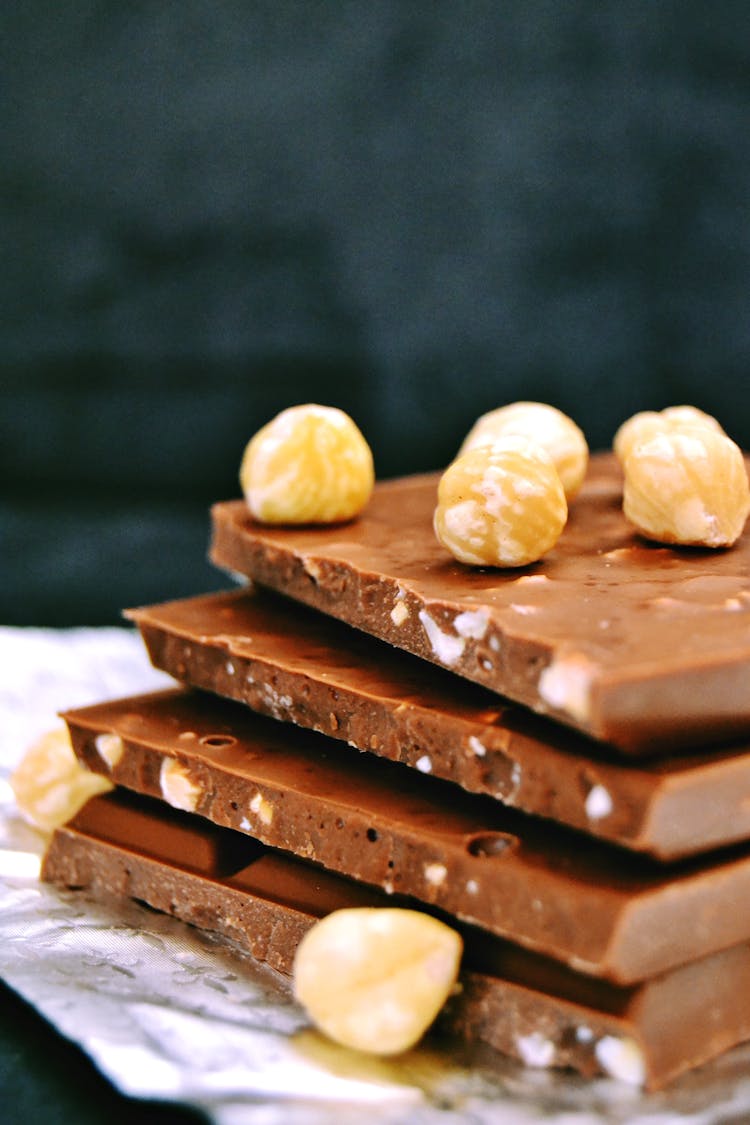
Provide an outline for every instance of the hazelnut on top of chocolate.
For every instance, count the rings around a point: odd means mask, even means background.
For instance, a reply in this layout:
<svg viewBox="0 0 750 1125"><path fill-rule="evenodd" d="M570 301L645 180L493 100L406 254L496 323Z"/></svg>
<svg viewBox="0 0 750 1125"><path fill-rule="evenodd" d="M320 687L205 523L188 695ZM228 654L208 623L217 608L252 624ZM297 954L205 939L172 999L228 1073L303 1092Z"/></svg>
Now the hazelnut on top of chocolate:
<svg viewBox="0 0 750 1125"><path fill-rule="evenodd" d="M458 561L471 565L501 567L520 567L535 562L554 546L565 527L568 511L564 490L552 459L543 448L520 436L508 435L489 445L481 445L461 454L442 475L438 488L438 500L434 515L434 528L438 540Z"/></svg>
<svg viewBox="0 0 750 1125"><path fill-rule="evenodd" d="M661 543L716 548L732 547L742 533L750 508L750 487L742 453L714 417L694 407L686 405L667 408L661 411L642 411L627 419L615 434L613 447L624 473L623 508L625 516L643 536Z"/></svg>
<svg viewBox="0 0 750 1125"><path fill-rule="evenodd" d="M357 516L368 502L374 485L374 473L372 453L363 435L350 417L340 409L314 404L303 404L284 410L258 431L246 445L240 471L240 484L251 514L260 522L268 524L322 524L343 522Z"/></svg>
<svg viewBox="0 0 750 1125"><path fill-rule="evenodd" d="M661 432L633 444L624 461L623 511L642 535L659 542L716 548L732 546L742 533L750 508L750 489L743 457L739 447L725 434L706 427L694 427Z"/></svg>

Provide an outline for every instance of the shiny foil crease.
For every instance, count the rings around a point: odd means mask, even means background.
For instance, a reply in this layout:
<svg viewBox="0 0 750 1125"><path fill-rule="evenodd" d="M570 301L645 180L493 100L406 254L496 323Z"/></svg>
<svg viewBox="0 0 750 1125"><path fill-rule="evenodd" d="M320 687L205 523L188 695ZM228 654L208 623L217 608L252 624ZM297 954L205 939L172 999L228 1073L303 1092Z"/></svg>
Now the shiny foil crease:
<svg viewBox="0 0 750 1125"><path fill-rule="evenodd" d="M58 710L163 686L167 678L150 668L137 635L124 629L54 631L4 628L0 634L0 972L5 982L38 1010L62 1034L80 1045L117 1088L129 1096L182 1102L201 1109L220 1125L316 1125L367 1121L376 1125L465 1125L472 1122L523 1125L541 1121L562 1125L713 1125L750 1119L750 1046L737 1049L653 1096L606 1079L590 1081L551 1071L527 1069L482 1049L473 1050L431 1040L399 1060L369 1060L328 1043L310 1030L284 979L232 946L135 903L96 904L79 893L44 886L37 880L45 838L18 818L7 778L29 743L57 724Z"/></svg>

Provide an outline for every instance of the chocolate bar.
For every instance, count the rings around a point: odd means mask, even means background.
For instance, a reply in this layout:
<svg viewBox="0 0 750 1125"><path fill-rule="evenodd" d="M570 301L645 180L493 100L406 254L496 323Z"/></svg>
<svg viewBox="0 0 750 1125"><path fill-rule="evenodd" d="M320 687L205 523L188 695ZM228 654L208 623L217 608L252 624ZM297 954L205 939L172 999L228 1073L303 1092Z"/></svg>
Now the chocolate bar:
<svg viewBox="0 0 750 1125"><path fill-rule="evenodd" d="M551 961L464 927L464 958L460 989L442 1012L438 1026L471 1040L479 1040L535 1066L573 1067L585 1074L603 1073L654 1089L750 1036L750 1012L744 1000L750 988L750 947L739 945L628 989L583 977ZM394 900L293 858L269 851L252 839L162 804L119 791L90 801L72 823L56 831L44 860L43 877L48 882L84 890L98 899L131 898L230 939L281 972L290 974L297 943L318 917L343 906L392 905Z"/></svg>
<svg viewBox="0 0 750 1125"><path fill-rule="evenodd" d="M357 754L325 736L276 722L214 696L178 690L87 707L65 714L75 752L88 768L108 775L118 784L188 810L361 881L410 896L589 974L627 983L642 980L750 938L750 850L739 847L699 860L664 866L466 792L457 787L371 755Z"/></svg>
<svg viewBox="0 0 750 1125"><path fill-rule="evenodd" d="M432 527L438 474L425 474L379 484L364 514L347 525L323 528L273 528L256 524L242 499L214 505L211 558L218 565L307 604L632 755L703 746L746 736L750 731L750 581L750 537L744 535L732 550L712 551L651 545L639 537L621 514L622 474L611 455L596 455L582 490L571 506L569 521L558 544L542 561L521 571L466 567L454 561L437 542Z"/></svg>
<svg viewBox="0 0 750 1125"><path fill-rule="evenodd" d="M668 861L750 837L750 751L746 745L673 759L625 763L588 739L495 696L491 692L303 606L256 587L180 600L130 611L141 632L153 664L183 682L244 703L260 713L320 731L351 745L455 782L465 788Z"/></svg>

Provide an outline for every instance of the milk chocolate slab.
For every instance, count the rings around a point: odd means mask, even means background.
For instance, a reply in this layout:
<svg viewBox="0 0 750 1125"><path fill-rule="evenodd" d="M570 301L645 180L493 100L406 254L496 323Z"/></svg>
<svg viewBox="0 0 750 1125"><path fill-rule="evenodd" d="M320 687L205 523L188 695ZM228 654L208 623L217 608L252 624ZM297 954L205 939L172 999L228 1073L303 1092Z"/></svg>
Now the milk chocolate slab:
<svg viewBox="0 0 750 1125"><path fill-rule="evenodd" d="M611 456L594 456L585 486L571 506L570 519L557 546L539 563L522 570L472 569L454 561L434 538L432 522L438 476L429 474L380 483L363 516L347 525L323 528L269 528L254 523L243 500L214 506L211 557L219 566L288 595L631 754L716 743L750 733L750 538L746 533L734 548L722 552L651 545L637 536L621 514L621 472Z"/></svg>
<svg viewBox="0 0 750 1125"><path fill-rule="evenodd" d="M239 701L264 714L321 731L352 746L421 769L524 810L557 820L632 849L669 860L750 837L750 750L745 745L703 755L625 763L590 740L493 695L479 687L315 611L256 587L170 602L131 611L155 665L181 681Z"/></svg>
<svg viewBox="0 0 750 1125"><path fill-rule="evenodd" d="M117 784L181 807L363 882L416 898L586 973L628 983L643 979L750 938L750 850L746 847L666 866L522 813L372 755L358 754L319 734L272 721L241 706L206 694L176 691L115 701L66 713L76 755L91 769L110 776Z"/></svg>
<svg viewBox="0 0 750 1125"><path fill-rule="evenodd" d="M603 1073L655 1088L750 1036L750 1010L744 1000L750 989L750 948L742 944L637 986L624 988L582 977L549 960L463 927L464 953L460 989L439 1018L440 1027L469 1039L485 1041L506 1054L542 1065L574 1068L585 1074ZM44 861L43 878L50 883L83 890L98 899L134 899L231 940L283 973L291 974L295 950L304 933L320 917L340 907L393 905L393 899L293 858L267 850L253 840L190 815L120 790L90 802L71 823L55 832Z"/></svg>

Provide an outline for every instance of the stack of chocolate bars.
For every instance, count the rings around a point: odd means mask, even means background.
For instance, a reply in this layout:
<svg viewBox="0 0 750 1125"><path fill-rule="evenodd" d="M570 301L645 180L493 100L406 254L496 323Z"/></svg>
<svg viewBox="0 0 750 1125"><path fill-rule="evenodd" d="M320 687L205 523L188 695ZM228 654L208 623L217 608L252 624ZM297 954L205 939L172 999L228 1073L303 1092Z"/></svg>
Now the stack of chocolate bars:
<svg viewBox="0 0 750 1125"><path fill-rule="evenodd" d="M242 943L255 956L289 973L298 941L317 918L340 906L406 903L435 913L462 931L465 947L460 988L440 1015L440 1026L534 1065L570 1067L656 1088L750 1036L750 540L722 553L664 547L640 541L621 515L621 474L612 457L595 456L560 543L542 562L521 571L469 570L446 555L431 531L437 475L423 475L379 484L364 514L350 524L324 528L268 528L254 523L243 500L220 503L213 510L212 560L246 581L239 589L132 611L153 663L180 682L173 691L75 710L65 715L79 759L117 784L112 794L91 801L72 823L57 831L44 862L45 879L103 895L130 896Z"/></svg>

